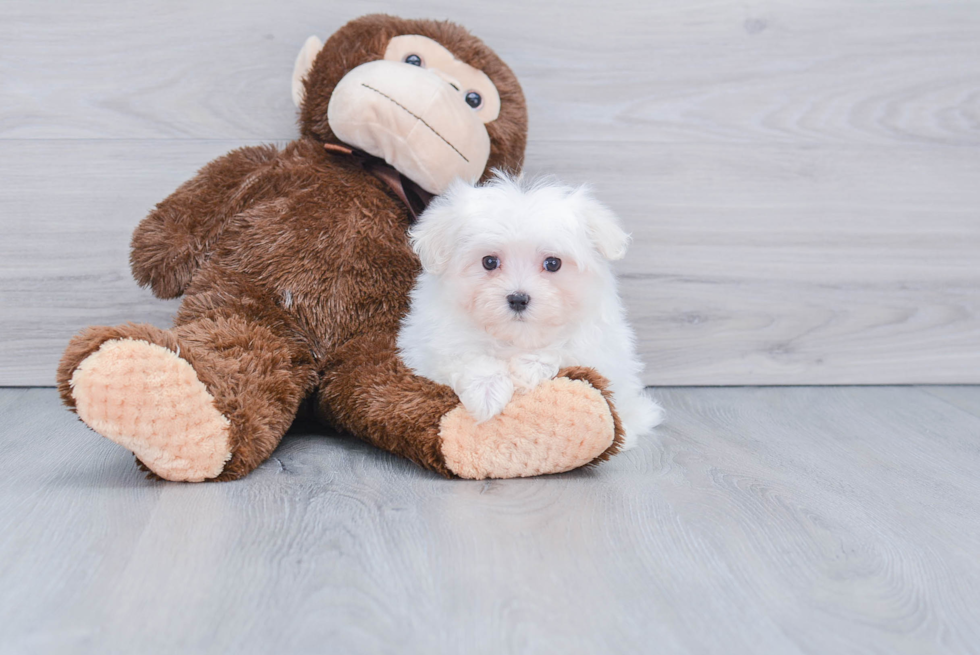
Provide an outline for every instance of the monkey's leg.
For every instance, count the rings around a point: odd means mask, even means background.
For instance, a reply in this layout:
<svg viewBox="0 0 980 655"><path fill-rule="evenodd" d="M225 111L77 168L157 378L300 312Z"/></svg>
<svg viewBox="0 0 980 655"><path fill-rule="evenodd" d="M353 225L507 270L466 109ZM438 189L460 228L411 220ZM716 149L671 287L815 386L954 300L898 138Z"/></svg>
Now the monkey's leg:
<svg viewBox="0 0 980 655"><path fill-rule="evenodd" d="M450 388L416 376L399 360L392 335L367 335L347 343L329 358L321 383L317 405L320 418L381 448L403 456L444 475L475 479L522 477L566 471L608 458L619 450L623 433L602 377L590 369L578 368L561 370L557 379L546 381L527 394L516 396L500 415L479 425L470 417Z"/></svg>
<svg viewBox="0 0 980 655"><path fill-rule="evenodd" d="M242 307L225 307L166 331L147 325L126 324L117 327L92 327L72 340L59 366L58 381L62 398L90 428L133 452L141 463L160 477L175 481L230 480L246 475L270 455L295 417L299 403L312 389L315 377L313 364L297 343Z"/></svg>

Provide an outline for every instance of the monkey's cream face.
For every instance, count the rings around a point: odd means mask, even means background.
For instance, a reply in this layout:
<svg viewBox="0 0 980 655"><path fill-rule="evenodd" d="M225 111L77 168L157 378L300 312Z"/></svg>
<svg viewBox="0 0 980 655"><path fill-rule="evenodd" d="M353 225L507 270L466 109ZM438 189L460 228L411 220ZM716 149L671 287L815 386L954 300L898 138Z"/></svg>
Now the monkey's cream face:
<svg viewBox="0 0 980 655"><path fill-rule="evenodd" d="M457 178L473 184L482 176L490 154L490 138L484 125L497 118L500 108L499 92L485 73L456 59L450 51L434 40L420 35L403 35L391 38L382 60L365 63L349 71L334 88L328 107L327 115L331 130L343 142L384 160L424 189L439 195ZM314 52L301 75L300 80L315 57ZM305 56L301 53L297 68Z"/></svg>

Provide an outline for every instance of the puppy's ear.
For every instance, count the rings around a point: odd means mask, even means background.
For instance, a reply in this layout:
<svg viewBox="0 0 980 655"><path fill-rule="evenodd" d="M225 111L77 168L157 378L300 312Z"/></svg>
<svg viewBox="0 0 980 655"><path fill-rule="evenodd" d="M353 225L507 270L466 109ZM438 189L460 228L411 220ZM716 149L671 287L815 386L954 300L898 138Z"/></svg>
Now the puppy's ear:
<svg viewBox="0 0 980 655"><path fill-rule="evenodd" d="M586 188L579 188L573 195L584 218L586 229L590 239L599 253L607 260L619 260L624 257L632 238L622 228L618 218L611 210L594 198Z"/></svg>
<svg viewBox="0 0 980 655"><path fill-rule="evenodd" d="M304 79L309 71L312 67L316 57L319 53L323 46L322 40L315 36L310 36L304 44L295 62L291 85L292 97L294 103L298 108L301 104L304 96Z"/></svg>
<svg viewBox="0 0 980 655"><path fill-rule="evenodd" d="M457 247L457 241L462 220L461 214L466 192L470 187L464 183L456 181L443 195L436 197L419 217L417 223L409 232L410 243L418 256L425 271L437 275L444 273Z"/></svg>

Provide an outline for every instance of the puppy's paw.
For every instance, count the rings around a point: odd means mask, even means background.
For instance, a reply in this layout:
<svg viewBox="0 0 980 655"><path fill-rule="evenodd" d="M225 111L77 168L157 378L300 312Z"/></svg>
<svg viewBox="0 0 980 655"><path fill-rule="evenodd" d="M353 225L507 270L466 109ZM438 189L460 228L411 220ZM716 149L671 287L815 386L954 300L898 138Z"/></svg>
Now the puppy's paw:
<svg viewBox="0 0 980 655"><path fill-rule="evenodd" d="M463 405L473 418L479 423L487 421L500 413L512 398L514 390L513 382L505 375L499 374L491 374L483 376L476 376L468 380L467 384L457 392Z"/></svg>
<svg viewBox="0 0 980 655"><path fill-rule="evenodd" d="M523 392L530 391L546 380L554 378L559 370L559 361L557 357L546 353L532 353L514 356L509 361L509 373L515 388Z"/></svg>

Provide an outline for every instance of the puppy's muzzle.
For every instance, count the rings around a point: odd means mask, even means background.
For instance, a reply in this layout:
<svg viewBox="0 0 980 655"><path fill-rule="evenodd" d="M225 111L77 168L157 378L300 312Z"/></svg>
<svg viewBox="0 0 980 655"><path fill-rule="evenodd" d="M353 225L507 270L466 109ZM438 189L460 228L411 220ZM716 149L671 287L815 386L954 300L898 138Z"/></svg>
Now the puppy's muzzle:
<svg viewBox="0 0 980 655"><path fill-rule="evenodd" d="M530 302L530 298L525 292L517 292L508 295L506 298L511 309L515 312L520 313L526 310Z"/></svg>

